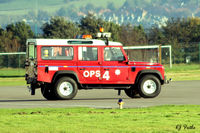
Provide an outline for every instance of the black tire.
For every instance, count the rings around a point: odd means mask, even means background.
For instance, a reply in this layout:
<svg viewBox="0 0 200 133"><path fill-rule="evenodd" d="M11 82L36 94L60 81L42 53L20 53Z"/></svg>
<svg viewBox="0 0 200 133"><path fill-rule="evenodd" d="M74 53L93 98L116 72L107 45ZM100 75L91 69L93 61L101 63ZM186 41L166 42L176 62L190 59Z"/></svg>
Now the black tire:
<svg viewBox="0 0 200 133"><path fill-rule="evenodd" d="M138 90L141 97L148 98L153 98L159 95L159 94L161 90L161 84L159 79L153 75L147 75L145 76L140 80L138 84L138 89L140 90Z"/></svg>
<svg viewBox="0 0 200 133"><path fill-rule="evenodd" d="M131 98L138 98L137 93L138 95L138 92L135 88L131 87L130 89L126 89L124 90L126 95Z"/></svg>
<svg viewBox="0 0 200 133"><path fill-rule="evenodd" d="M57 82L56 81L55 88L54 92L56 96L59 100L68 100L72 99L76 96L78 89L77 84L72 78L68 77L64 77L60 78Z"/></svg>
<svg viewBox="0 0 200 133"><path fill-rule="evenodd" d="M45 86L44 84L41 88L41 92L44 98L46 98L48 100L57 100L57 98L54 92L52 87L51 86L53 85L47 84Z"/></svg>

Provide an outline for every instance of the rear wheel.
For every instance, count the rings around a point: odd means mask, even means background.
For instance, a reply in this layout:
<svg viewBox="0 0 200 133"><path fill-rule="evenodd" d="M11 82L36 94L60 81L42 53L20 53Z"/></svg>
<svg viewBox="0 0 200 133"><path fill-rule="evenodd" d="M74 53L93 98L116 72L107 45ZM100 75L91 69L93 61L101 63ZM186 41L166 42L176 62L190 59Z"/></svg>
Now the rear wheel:
<svg viewBox="0 0 200 133"><path fill-rule="evenodd" d="M57 98L51 86L53 85L47 84L45 86L44 84L41 88L41 92L44 98L46 98L48 100L57 100Z"/></svg>
<svg viewBox="0 0 200 133"><path fill-rule="evenodd" d="M159 79L153 75L147 75L143 77L139 82L138 87L140 96L146 98L152 98L158 96L161 90L161 84Z"/></svg>
<svg viewBox="0 0 200 133"><path fill-rule="evenodd" d="M77 93L78 89L77 84L72 78L66 77L62 77L64 78L61 78L56 82L55 87L55 91L54 89L55 95L56 95L58 99L63 100L69 100L75 97Z"/></svg>

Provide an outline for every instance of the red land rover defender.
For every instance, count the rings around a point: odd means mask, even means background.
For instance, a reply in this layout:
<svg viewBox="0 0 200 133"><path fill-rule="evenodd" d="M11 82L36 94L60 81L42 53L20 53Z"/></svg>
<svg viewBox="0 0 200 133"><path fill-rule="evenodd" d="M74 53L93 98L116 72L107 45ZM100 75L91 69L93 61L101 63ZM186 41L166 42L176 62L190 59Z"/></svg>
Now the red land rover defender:
<svg viewBox="0 0 200 133"><path fill-rule="evenodd" d="M121 90L124 90L127 95L132 98L139 93L140 96L146 98L152 98L158 96L161 90L161 86L165 83L166 79L164 75L164 68L161 64L155 63L129 61L121 43L117 42L99 40L95 39L27 39L27 57L25 67L26 65L26 78L27 84L30 84L29 88L34 96L36 88L41 88L41 92L44 97L49 100L68 100L73 98L76 96L78 89L117 89L120 95Z"/></svg>

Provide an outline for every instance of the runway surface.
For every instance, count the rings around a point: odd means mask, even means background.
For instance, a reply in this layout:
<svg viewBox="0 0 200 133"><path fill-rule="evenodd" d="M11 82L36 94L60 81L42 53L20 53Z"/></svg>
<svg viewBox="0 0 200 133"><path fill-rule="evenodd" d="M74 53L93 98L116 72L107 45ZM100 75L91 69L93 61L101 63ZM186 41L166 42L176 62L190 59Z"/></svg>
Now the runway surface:
<svg viewBox="0 0 200 133"><path fill-rule="evenodd" d="M169 104L178 105L188 104L193 105L200 105L200 81L181 81L177 82L172 82L169 84L162 86L161 92L159 96L155 98L146 99L142 98L137 98L131 99L125 95L123 90L121 96L118 96L116 90L102 90L104 89L98 90L97 89L91 90L79 90L77 96L73 100L57 101L48 101L41 96L40 90L36 90L36 95L32 97L25 86L14 86L10 87L8 86L4 87L0 87L0 108L44 108L42 107L49 108L57 108L80 107L103 108L118 108L117 102L119 98L122 98L124 102L124 108L147 107L151 106L164 105L171 105Z"/></svg>

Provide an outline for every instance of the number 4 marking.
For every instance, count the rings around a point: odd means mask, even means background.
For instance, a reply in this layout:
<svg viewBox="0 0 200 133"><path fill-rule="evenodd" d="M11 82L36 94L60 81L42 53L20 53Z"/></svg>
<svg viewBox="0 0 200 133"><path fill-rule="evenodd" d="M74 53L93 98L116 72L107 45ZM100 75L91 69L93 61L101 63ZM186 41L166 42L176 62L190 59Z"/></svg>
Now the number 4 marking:
<svg viewBox="0 0 200 133"><path fill-rule="evenodd" d="M103 73L103 78L107 80L111 79L110 78L109 73L109 71L105 71L104 75Z"/></svg>

